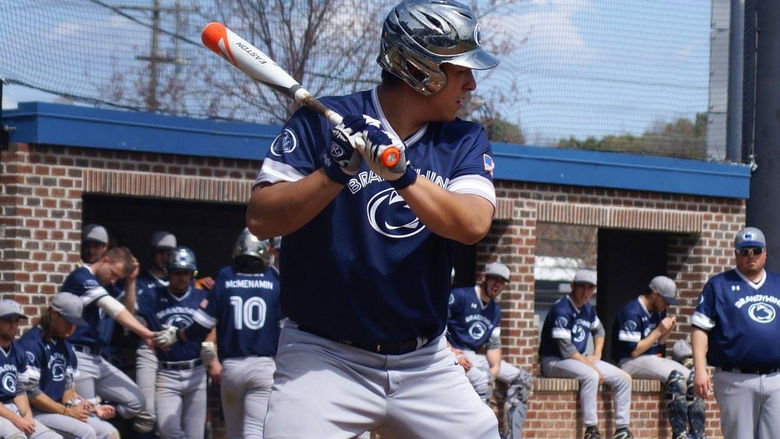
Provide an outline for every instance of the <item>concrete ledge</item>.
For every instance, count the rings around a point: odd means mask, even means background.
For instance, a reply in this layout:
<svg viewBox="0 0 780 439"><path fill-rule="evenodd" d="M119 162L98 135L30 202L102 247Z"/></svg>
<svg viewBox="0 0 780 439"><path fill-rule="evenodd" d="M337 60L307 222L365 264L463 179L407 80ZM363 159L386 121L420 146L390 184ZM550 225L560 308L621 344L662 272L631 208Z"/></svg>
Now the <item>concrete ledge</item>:
<svg viewBox="0 0 780 439"><path fill-rule="evenodd" d="M579 382L574 379L538 377L534 379L533 391L544 393L551 392L579 392ZM634 379L632 383L632 393L658 393L662 391L662 387L659 380L643 379ZM600 390L605 388L601 385Z"/></svg>

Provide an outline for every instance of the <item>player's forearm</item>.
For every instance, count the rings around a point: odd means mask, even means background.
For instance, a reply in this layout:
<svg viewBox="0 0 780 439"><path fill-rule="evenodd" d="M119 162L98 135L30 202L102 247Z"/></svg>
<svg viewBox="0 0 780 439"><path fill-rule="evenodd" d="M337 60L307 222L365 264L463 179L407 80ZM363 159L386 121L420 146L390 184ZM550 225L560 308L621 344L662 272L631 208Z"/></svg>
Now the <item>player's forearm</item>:
<svg viewBox="0 0 780 439"><path fill-rule="evenodd" d="M131 279L127 278L125 282L124 295L122 299L123 304L127 310L135 310L136 305L137 291L137 283L135 278Z"/></svg>
<svg viewBox="0 0 780 439"><path fill-rule="evenodd" d="M247 226L253 234L261 238L267 238L289 234L297 230L310 221L326 207L345 187L333 181L321 170L317 170L304 178L294 182L281 182L270 185L254 187L248 205L246 215Z"/></svg>
<svg viewBox="0 0 780 439"><path fill-rule="evenodd" d="M30 404L26 393L21 393L16 395L13 399L13 401L17 408L21 416L24 417L31 414Z"/></svg>
<svg viewBox="0 0 780 439"><path fill-rule="evenodd" d="M419 177L413 184L399 192L411 209L428 229L440 236L466 244L474 244L483 238L488 232L493 219L494 207L490 202L481 196L469 194L460 194L448 191L442 188L423 177Z"/></svg>
<svg viewBox="0 0 780 439"><path fill-rule="evenodd" d="M638 342L635 349L630 353L631 357L635 358L641 355L653 346L659 339L659 332L655 330L650 332L648 336Z"/></svg>
<svg viewBox="0 0 780 439"><path fill-rule="evenodd" d="M594 339L594 349L593 356L598 359L601 359L602 356L605 339L604 337L597 337L595 338Z"/></svg>
<svg viewBox="0 0 780 439"><path fill-rule="evenodd" d="M502 354L502 349L490 349L486 351L486 358L488 362L490 370L495 378L498 374L500 366Z"/></svg>
<svg viewBox="0 0 780 439"><path fill-rule="evenodd" d="M694 327L691 337L691 344L694 364L694 368L698 370L703 370L707 365L706 355L708 348L708 334L704 331Z"/></svg>
<svg viewBox="0 0 780 439"><path fill-rule="evenodd" d="M127 309L123 309L114 317L115 321L127 329L138 335L143 338L150 338L154 335L150 330L140 323Z"/></svg>
<svg viewBox="0 0 780 439"><path fill-rule="evenodd" d="M64 414L66 409L65 405L53 400L46 394L41 392L29 398L30 404L40 411L59 414Z"/></svg>

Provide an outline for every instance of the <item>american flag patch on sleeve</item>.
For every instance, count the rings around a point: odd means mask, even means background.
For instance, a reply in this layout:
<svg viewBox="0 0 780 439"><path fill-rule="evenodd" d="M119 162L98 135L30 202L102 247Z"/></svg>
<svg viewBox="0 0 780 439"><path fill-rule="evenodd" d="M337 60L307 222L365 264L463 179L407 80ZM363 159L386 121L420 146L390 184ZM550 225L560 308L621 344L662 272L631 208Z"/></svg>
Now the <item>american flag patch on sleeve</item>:
<svg viewBox="0 0 780 439"><path fill-rule="evenodd" d="M492 158L489 154L483 154L484 169L492 175L495 166L494 162Z"/></svg>
<svg viewBox="0 0 780 439"><path fill-rule="evenodd" d="M209 302L207 298L205 298L200 302L199 307L199 308L204 309L206 309L208 305Z"/></svg>

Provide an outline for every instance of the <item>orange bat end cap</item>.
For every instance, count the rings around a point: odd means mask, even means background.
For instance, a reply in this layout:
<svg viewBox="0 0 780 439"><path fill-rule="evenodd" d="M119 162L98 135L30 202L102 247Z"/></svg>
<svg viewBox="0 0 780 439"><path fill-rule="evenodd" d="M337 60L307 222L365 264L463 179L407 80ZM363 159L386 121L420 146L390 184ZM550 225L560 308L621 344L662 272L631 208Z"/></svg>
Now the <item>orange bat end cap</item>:
<svg viewBox="0 0 780 439"><path fill-rule="evenodd" d="M228 41L227 28L222 24L218 22L212 22L205 26L202 32L202 41L204 45L216 53L226 58L235 64L235 62L228 46ZM222 41L222 45L220 45L220 41Z"/></svg>
<svg viewBox="0 0 780 439"><path fill-rule="evenodd" d="M400 158L400 153L398 149L394 147L391 147L384 150L381 155L382 162L386 167L391 168L395 166L398 162Z"/></svg>

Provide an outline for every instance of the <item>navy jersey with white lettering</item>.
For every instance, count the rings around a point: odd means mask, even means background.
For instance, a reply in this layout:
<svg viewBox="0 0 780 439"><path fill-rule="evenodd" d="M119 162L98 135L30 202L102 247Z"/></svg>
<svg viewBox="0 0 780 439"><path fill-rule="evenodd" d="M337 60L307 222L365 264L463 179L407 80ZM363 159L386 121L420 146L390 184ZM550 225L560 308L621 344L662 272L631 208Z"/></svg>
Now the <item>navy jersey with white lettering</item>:
<svg viewBox="0 0 780 439"><path fill-rule="evenodd" d="M24 391L28 379L25 352L24 348L17 342L13 341L9 346L8 351L0 346L0 403L7 403L12 402L13 398Z"/></svg>
<svg viewBox="0 0 780 439"><path fill-rule="evenodd" d="M218 274L213 288L194 316L195 323L209 329L216 326L218 353L220 360L227 358L240 358L250 356L272 356L276 354L279 335L279 322L282 318L279 297L279 280L277 272L273 267L268 267L264 273L256 274L234 273L230 267L225 267Z"/></svg>
<svg viewBox="0 0 780 439"><path fill-rule="evenodd" d="M501 313L499 305L493 299L484 305L475 286L452 289L449 300L449 316L447 322L447 339L452 346L461 349L479 350L489 339L494 330L500 327Z"/></svg>
<svg viewBox="0 0 780 439"><path fill-rule="evenodd" d="M83 313L82 317L88 324L77 326L69 341L73 344L84 345L99 348L109 345L113 334L114 326L114 321L106 312L97 306L96 301L103 297L119 291L116 287L110 287L111 293L98 283L97 279L87 266L83 266L69 273L62 286L61 291L69 292L81 298L83 305Z"/></svg>
<svg viewBox="0 0 780 439"><path fill-rule="evenodd" d="M708 364L724 368L740 367L747 368L776 367L780 366L780 344L776 341L780 330L780 275L766 271L762 281L754 283L742 276L735 268L711 278L704 287L691 320L693 325L709 333L709 343L707 356Z"/></svg>
<svg viewBox="0 0 780 439"><path fill-rule="evenodd" d="M570 340L577 351L583 355L586 351L588 339L592 331L601 325L594 308L587 302L578 311L568 295L557 300L550 309L545 319L542 331L542 335L539 352L540 356L553 356L560 357L561 354L557 344L556 339Z"/></svg>
<svg viewBox="0 0 780 439"><path fill-rule="evenodd" d="M307 224L283 238L281 260L281 297L283 314L302 325L336 338L366 344L412 340L419 336L437 336L443 332L446 324L453 242L434 234L417 218L396 190L371 171L363 160L360 169L332 202ZM481 196L495 205L495 193L492 182L493 161L490 145L484 131L479 125L459 120L429 123L405 140L407 157L415 171L441 187L453 192ZM322 166L331 142L330 125L324 118L303 107L294 115L271 145L255 184L300 180ZM380 120L385 130L393 131L381 110L375 89L342 97L322 99L327 105L342 114L366 114Z"/></svg>
<svg viewBox="0 0 780 439"><path fill-rule="evenodd" d="M148 270L146 270L141 274L137 277L136 284L136 288L138 292L145 289L151 289L159 287L168 286L169 282L167 280L163 279L157 277Z"/></svg>
<svg viewBox="0 0 780 439"><path fill-rule="evenodd" d="M144 294L138 297L138 313L145 319L150 330L159 331L163 329L163 325L173 326L179 328L185 328L193 324L193 316L199 305L206 297L207 291L190 286L187 292L178 298L172 294L167 287L160 287L150 290L151 294ZM201 344L197 341L179 341L172 345L169 350L155 349L158 359L162 361L183 361L199 358Z"/></svg>
<svg viewBox="0 0 780 439"><path fill-rule="evenodd" d="M654 312L651 315L638 298L627 303L620 311L617 315L612 335L613 359L617 362L625 358L628 358L640 341L648 336L660 323L664 316L660 313ZM661 351L661 346L656 339L652 346L640 355L658 355Z"/></svg>
<svg viewBox="0 0 780 439"><path fill-rule="evenodd" d="M77 358L70 343L66 340L53 337L48 341L42 340L42 331L40 325L30 329L20 338L19 343L25 348L28 373L31 380L37 381L41 391L55 401L62 401L66 386L72 383L73 375L77 368Z"/></svg>

